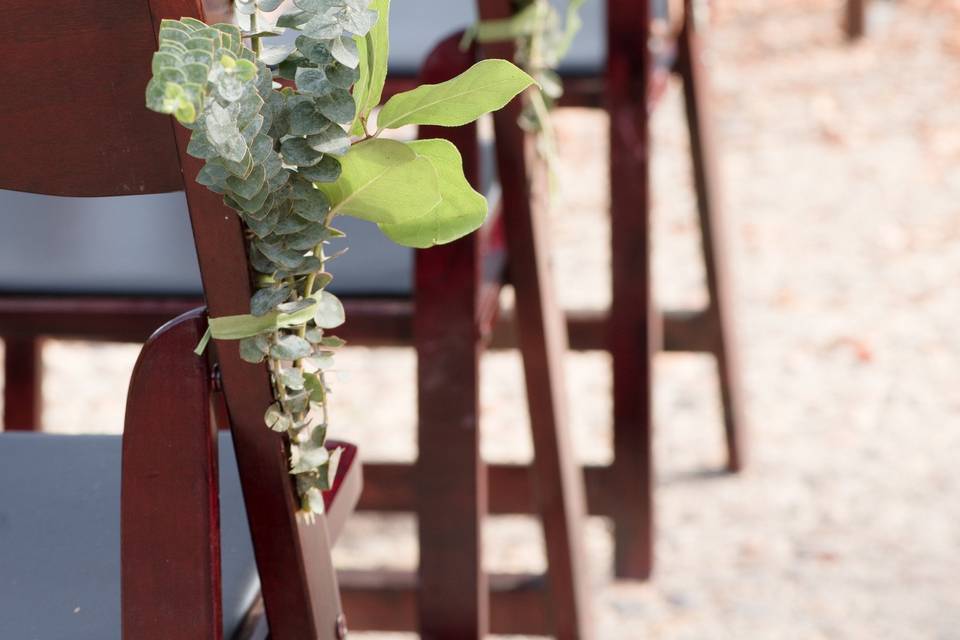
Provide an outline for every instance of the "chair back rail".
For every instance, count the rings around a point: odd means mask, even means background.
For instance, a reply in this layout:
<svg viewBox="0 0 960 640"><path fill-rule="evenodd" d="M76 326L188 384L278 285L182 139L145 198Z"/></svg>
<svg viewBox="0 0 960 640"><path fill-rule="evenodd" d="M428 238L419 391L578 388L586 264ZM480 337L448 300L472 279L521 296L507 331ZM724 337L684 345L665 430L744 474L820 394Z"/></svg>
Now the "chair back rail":
<svg viewBox="0 0 960 640"><path fill-rule="evenodd" d="M248 312L251 289L247 268L246 245L239 219L218 197L194 181L202 164L185 153L189 133L168 117L149 112L143 104L160 20L190 16L203 20L208 9L223 17L225 0L64 0L54 3L11 0L5 3L0 39L5 44L0 66L5 98L0 104L0 188L61 196L102 196L186 191L208 310L213 317ZM263 427L262 414L272 399L268 370L241 362L236 344L227 342L214 345L219 364L271 635L274 640L334 637L340 604L329 556L329 538L323 517L308 525L296 518L297 502L287 467L287 455L282 437Z"/></svg>
<svg viewBox="0 0 960 640"><path fill-rule="evenodd" d="M155 46L147 1L118 0L65 0L49 3L26 0L10 0L4 3L4 18L0 31L4 54L0 60L4 99L0 104L0 188L63 196L102 196L169 192L183 189L169 124L143 107L144 90L151 73L151 57Z"/></svg>

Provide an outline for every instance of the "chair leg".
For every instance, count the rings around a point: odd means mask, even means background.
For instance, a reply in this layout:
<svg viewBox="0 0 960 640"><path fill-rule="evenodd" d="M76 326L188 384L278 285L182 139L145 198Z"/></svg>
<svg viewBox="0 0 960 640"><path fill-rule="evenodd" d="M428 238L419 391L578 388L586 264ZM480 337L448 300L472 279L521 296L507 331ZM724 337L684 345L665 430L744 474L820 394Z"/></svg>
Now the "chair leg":
<svg viewBox="0 0 960 640"><path fill-rule="evenodd" d="M606 82L610 127L611 254L612 296L607 339L613 367L613 429L614 455L612 480L619 498L613 518L615 529L615 574L622 578L647 579L653 570L654 514L652 437L653 433L652 394L652 359L660 344L659 322L654 311L650 256L649 141L647 106L651 64L648 48L637 44L647 42L649 33L649 3L630 0L608 0L608 61Z"/></svg>
<svg viewBox="0 0 960 640"><path fill-rule="evenodd" d="M418 366L418 457L415 467L416 498L420 552L418 605L420 637L432 640L480 640L490 632L490 599L488 578L482 567L482 524L487 511L487 471L480 454L479 393L481 341L479 302L482 272L479 239L475 233L450 244L416 252L414 337ZM474 59L473 52L459 50L459 36L445 39L431 52L421 72L421 82L432 83L448 80L470 66ZM475 187L480 183L476 125L455 128L421 127L420 138L447 138L461 151L465 175Z"/></svg>
<svg viewBox="0 0 960 640"><path fill-rule="evenodd" d="M420 553L418 605L421 637L436 640L482 639L489 631L489 599L487 579L482 567L481 527L487 504L487 478L479 447L479 333L476 327L477 242L472 236L448 245L418 252L416 271L416 310L414 329L418 366L418 455L415 474Z"/></svg>
<svg viewBox="0 0 960 640"><path fill-rule="evenodd" d="M740 471L745 463L745 424L742 400L742 385L738 363L732 308L731 282L725 259L727 248L724 239L726 228L717 181L717 167L710 120L707 108L709 101L709 85L701 60L700 42L692 24L688 22L681 34L678 67L683 83L687 121L689 129L693 172L697 199L707 283L710 300L706 313L712 352L717 360L727 451L727 469L732 472Z"/></svg>
<svg viewBox="0 0 960 640"><path fill-rule="evenodd" d="M42 411L42 339L38 337L9 337L4 339L5 354L4 358L4 372L5 376L3 425L6 430L28 431L41 429Z"/></svg>
<svg viewBox="0 0 960 640"><path fill-rule="evenodd" d="M503 196L510 278L516 292L516 320L524 366L527 396L534 448L534 459L531 471L535 497L545 536L552 615L557 639L586 639L594 636L589 609L583 524L586 518L586 503L583 473L576 460L569 432L563 357L567 347L565 318L555 299L544 225L548 192L546 169L517 125L521 105L516 101L494 117Z"/></svg>
<svg viewBox="0 0 960 640"><path fill-rule="evenodd" d="M866 19L867 7L869 0L846 0L844 23L844 29L848 40L856 40L864 36L866 31Z"/></svg>
<svg viewBox="0 0 960 640"><path fill-rule="evenodd" d="M200 309L176 319L157 332L144 346L130 381L123 438L121 522L122 635L126 639L147 640L167 638L213 639L222 637L219 535L219 503L216 437L211 423L210 384L207 362L191 353L205 328Z"/></svg>

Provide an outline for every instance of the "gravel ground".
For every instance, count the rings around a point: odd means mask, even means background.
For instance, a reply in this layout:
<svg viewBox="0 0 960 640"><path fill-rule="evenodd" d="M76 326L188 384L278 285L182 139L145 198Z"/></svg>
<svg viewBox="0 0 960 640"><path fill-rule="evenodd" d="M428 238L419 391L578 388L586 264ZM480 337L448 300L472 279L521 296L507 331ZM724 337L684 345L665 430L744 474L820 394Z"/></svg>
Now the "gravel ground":
<svg viewBox="0 0 960 640"><path fill-rule="evenodd" d="M658 546L656 579L646 585L612 581L611 542L605 521L590 520L588 532L599 639L960 639L960 396L956 382L960 349L954 328L960 297L960 73L960 9L954 0L900 0L894 11L879 11L875 35L855 47L843 43L837 24L838 2L822 0L741 0L718 5L707 54L717 92L715 107L722 158L752 440L750 469L739 477L710 476L723 459L713 366L708 359L683 354L657 357ZM553 230L556 269L567 308L604 307L609 301L605 176L606 120L601 113L573 110L558 113L562 161ZM357 441L369 459L414 458L414 358L410 350L349 348L343 355L336 393L337 436ZM667 307L695 304L704 298L679 92L673 86L654 119L656 272L659 298ZM45 352L50 430L118 432L123 400L110 394L124 388L137 348L51 341ZM490 460L525 460L531 452L518 357L507 352L484 357L483 450ZM609 460L609 362L604 353L569 354L567 364L574 432L583 460ZM351 567L413 567L417 556L412 519L357 516L336 555ZM525 518L497 518L490 521L486 562L495 570L543 569L539 527ZM408 638L402 635L357 634L365 638ZM377 389L378 403L369 404L369 389Z"/></svg>

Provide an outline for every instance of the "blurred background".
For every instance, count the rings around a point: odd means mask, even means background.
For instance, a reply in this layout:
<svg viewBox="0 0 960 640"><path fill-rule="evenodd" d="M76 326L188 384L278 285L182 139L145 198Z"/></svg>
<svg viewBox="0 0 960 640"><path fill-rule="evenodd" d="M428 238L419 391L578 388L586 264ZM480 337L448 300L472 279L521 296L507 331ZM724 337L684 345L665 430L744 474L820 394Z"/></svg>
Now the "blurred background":
<svg viewBox="0 0 960 640"><path fill-rule="evenodd" d="M723 180L751 444L751 463L741 476L720 475L723 453L714 365L708 356L661 354L656 363L657 571L651 583L615 582L610 574L612 547L606 521L592 518L587 529L599 639L960 638L960 337L960 3L955 0L876 0L868 13L868 37L851 43L842 34L842 0L718 0L705 35ZM552 253L560 298L568 309L601 308L609 304L606 115L596 110L559 109L559 165L552 217ZM368 459L414 459L415 359L411 349L345 349L334 381L334 436L355 441ZM679 86L671 86L653 121L656 294L666 307L692 306L706 299ZM44 352L46 430L72 433L93 424L102 432L120 433L124 406L112 393L125 385L140 347L48 340ZM532 455L519 359L511 352L483 356L483 447L490 461L524 461ZM610 373L607 353L569 354L566 359L573 432L582 461L610 460ZM356 515L335 554L342 566L413 568L417 560L413 517ZM543 570L545 563L538 523L522 517L489 518L485 561L494 571ZM358 638L408 638L401 634L356 634Z"/></svg>

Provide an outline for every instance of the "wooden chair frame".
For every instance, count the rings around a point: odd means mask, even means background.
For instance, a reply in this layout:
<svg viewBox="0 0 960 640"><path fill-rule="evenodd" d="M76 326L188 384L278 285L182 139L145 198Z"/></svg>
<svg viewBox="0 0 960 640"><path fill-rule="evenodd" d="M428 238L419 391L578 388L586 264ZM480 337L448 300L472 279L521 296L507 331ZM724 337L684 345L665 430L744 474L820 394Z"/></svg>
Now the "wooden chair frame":
<svg viewBox="0 0 960 640"><path fill-rule="evenodd" d="M528 480L539 488L533 504L544 520L550 570L547 576L487 577L481 566L480 531L488 500L486 467L479 456L479 354L489 340L496 315L503 263L502 230L497 224L452 245L417 254L415 300L348 300L347 338L353 340L375 327L367 343L391 343L412 336L419 355L420 457L416 466L374 464L364 506L381 508L385 496L403 496L385 508L419 512L422 559L418 575L344 574L343 602L357 628L420 629L426 637L480 638L490 630L555 632L561 638L590 638L581 532L584 510L582 476L573 462L561 400L560 357L566 341L563 324L550 319L555 311L543 253L528 250L528 245L542 249L541 212L529 206L532 181L527 179L527 163L515 161L517 168L502 188L513 202L525 203L504 213L515 233L510 268L520 296L518 311L537 456ZM301 524L289 518L291 494L281 441L262 426L260 416L271 395L267 371L241 363L235 343L217 344L217 365L246 493L257 492L247 505L272 637L320 637L339 608L324 546L305 534ZM37 299L18 297L0 301L0 333L10 337L8 367L12 381L37 368L35 334L141 339L151 324L196 303L192 300ZM245 312L250 293L240 221L224 209L219 197L193 181L201 163L185 154L188 132L177 128L176 137L210 315L230 315ZM458 50L459 36L443 43L424 72L424 81L441 81L463 71L476 57ZM423 134L453 138L464 156L466 174L479 185L478 145L474 126ZM161 16L202 16L196 0L151 0L150 7L157 25ZM517 106L508 113L511 125L500 144L500 156L525 153L526 143L514 125ZM312 571L282 585L276 567L287 567L300 558ZM20 406L21 416L35 411L37 394ZM134 384L130 399L144 394L146 385ZM145 426L130 433L151 433ZM10 402L7 415L19 409Z"/></svg>
<svg viewBox="0 0 960 640"><path fill-rule="evenodd" d="M607 0L607 67L604 77L565 77L565 94L560 105L604 107L610 116L611 265L613 286L612 305L608 313L575 313L567 317L570 347L577 350L608 350L613 359L614 461L610 466L587 466L585 472L589 513L611 517L615 526L615 574L620 577L646 579L653 571L654 510L653 506L652 407L652 357L659 350L712 353L717 363L729 472L740 471L745 461L745 423L732 313L731 284L725 260L725 225L721 210L712 129L708 112L709 84L701 59L701 47L691 0L686 0L672 68L666 69L655 64L649 47L638 45L651 40L649 3L630 0ZM666 87L670 71L682 79L709 301L703 310L661 312L656 307L650 272L650 114ZM490 508L493 513L531 512L532 489L512 467L491 467L490 485L503 488L492 496ZM504 0L477 0L482 19L508 18L511 9ZM503 318L494 331L493 347L515 346L517 338L511 318ZM489 56L510 56L509 45L487 47ZM501 153L498 157L501 176L515 170ZM498 114L498 137L505 134L504 114ZM516 204L505 190L506 208ZM503 504L498 501L506 495L514 496ZM508 239L514 232L512 225L507 227Z"/></svg>
<svg viewBox="0 0 960 640"><path fill-rule="evenodd" d="M345 300L350 321L344 333L350 341L371 344L404 344L413 338L425 363L466 373L454 396L450 387L443 387L443 409L432 406L429 370L421 371L421 405L420 428L421 460L444 457L427 455L439 443L461 446L465 457L448 466L460 479L448 497L451 513L466 513L471 530L461 536L471 550L467 564L448 565L439 551L450 530L421 528L423 548L438 550L436 562L424 557L419 589L409 576L344 576L345 606L376 615L360 616L372 628L416 628L419 622L458 618L480 631L489 605L491 629L534 632L551 629L550 601L543 599L543 580L493 577L490 600L478 565L479 521L487 500L489 513L533 513L548 509L542 495L557 493L566 542L548 544L552 571L576 544L577 481L569 478L569 456L562 429L540 430L555 440L551 457L539 453L551 443L539 444L534 472L544 458L552 458L555 469L538 471L561 481L553 488L525 466L483 465L475 453L477 355L482 346L514 346L541 331L542 345L524 348L531 413L555 424L564 419L556 404L555 354L567 329L550 320L553 300L534 286L543 282L543 250L529 251L541 238L537 198L528 213L521 211L532 195L527 165L517 168L516 113L507 110L496 121L501 176L523 176L504 186L505 201L513 205L505 210L510 278L518 288L519 338L510 318L496 324L498 285L483 281L479 265L498 233L494 231L418 255L416 313L414 300ZM568 80L566 104L604 106L611 114L611 170L614 303L608 315L578 315L567 319L573 349L609 349L614 359L614 464L586 469L586 493L590 513L612 517L616 526L616 571L621 577L647 577L652 569L653 517L651 435L651 354L658 350L707 351L718 357L730 471L742 466L742 428L738 376L730 334L728 281L724 269L708 121L703 111L706 91L697 36L688 8L679 38L675 70L683 79L711 304L702 311L662 314L655 312L649 278L649 111L665 84L665 75L653 65L649 51L636 43L649 40L649 9L627 0L608 0L608 66L605 78L583 77ZM94 321L65 324L57 315L69 304L89 318L120 311L115 301L48 301L0 299L0 335L22 336L24 318L31 318L31 329L20 346L8 341L8 353L35 363L36 347L30 343L32 333L107 337ZM378 463L367 468L367 486L360 508L391 511L424 511L432 497L421 468ZM156 318L193 305L194 301L141 301L124 305L122 337L140 337ZM444 291L444 296L470 296L462 306L444 302L444 313L462 312L464 346L440 345L437 336L453 332L429 316L430 291ZM448 607L442 604L450 595L443 573L453 565L477 587ZM473 275L474 288L448 290L432 273ZM484 18L503 17L509 9L502 0L480 0ZM582 600L574 568L566 591L568 603ZM434 423L475 425L461 434L430 426ZM38 369L20 363L14 373L30 382ZM373 586L388 586L388 600L374 594ZM538 270L514 264L530 255ZM541 307L539 317L528 308L525 325L523 304ZM538 389L537 374L554 373ZM402 79L391 84L394 91L406 88ZM437 622L438 638L448 628ZM490 47L490 55L510 54ZM19 394L30 405L31 394Z"/></svg>
<svg viewBox="0 0 960 640"><path fill-rule="evenodd" d="M273 399L268 369L242 362L235 341L210 345L216 361L209 362L191 354L206 325L201 311L194 311L165 326L146 343L131 380L123 446L121 529L123 635L138 640L175 638L221 640L217 463L213 414L230 425L271 639L276 640L339 640L346 632L330 550L331 542L360 492L359 465L353 463L355 450L349 449L333 492L327 493L328 514L309 522L297 517L298 501L288 470L288 453L283 438L262 425L262 411ZM26 15L31 24L57 31L59 49L54 55L44 49L50 38L20 41L5 59L5 77L16 82L27 76L41 90L22 97L0 112L0 124L10 139L0 146L5 172L0 178L1 188L69 196L186 191L208 307L214 316L244 313L251 295L244 236L240 221L216 195L194 181L202 163L186 154L189 132L163 117L133 108L109 130L100 126L99 110L140 104L154 46L150 44L162 18L205 17L200 0L87 1L71 0L47 6L21 0L6 7L12 18ZM83 48L86 39L106 35L123 55L100 57L98 48ZM100 82L82 82L81 90L62 73L68 55L76 70L100 78ZM253 618L243 637L263 637ZM56 157L60 165L42 162L44 157ZM57 120L36 118L55 111ZM96 164L88 161L92 151L98 153ZM16 41L10 27L4 35Z"/></svg>
<svg viewBox="0 0 960 640"><path fill-rule="evenodd" d="M563 403L562 357L566 339L546 266L542 180L528 174L527 142L515 124L520 106L516 100L503 111L507 129L496 131L502 201L516 204L491 212L495 219L478 233L442 247L416 252L414 311L399 301L358 303L392 310L399 327L412 316L412 331L418 358L418 458L416 464L372 463L365 467L366 487L359 509L417 513L420 547L419 573L345 572L340 575L345 608L357 629L417 630L428 638L480 638L489 633L549 633L561 638L592 638L584 569L582 523L585 516L583 479L573 458ZM498 311L504 265L509 269L517 291L517 313L535 450L534 465L517 469L522 479L537 486L537 494L529 494L531 508L543 521L549 568L546 576L512 575L487 576L481 565L481 528L487 509L507 487L501 486L479 454L479 359L490 340ZM476 54L459 50L460 33L441 41L428 58L419 81L440 82L468 69ZM463 155L465 172L474 185L480 185L479 146L475 125L451 129L421 127L421 138L443 137L453 141ZM363 334L367 324L350 319L349 339L376 343L384 334ZM503 251L503 229L509 229Z"/></svg>

